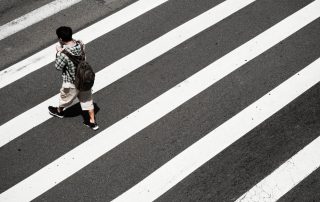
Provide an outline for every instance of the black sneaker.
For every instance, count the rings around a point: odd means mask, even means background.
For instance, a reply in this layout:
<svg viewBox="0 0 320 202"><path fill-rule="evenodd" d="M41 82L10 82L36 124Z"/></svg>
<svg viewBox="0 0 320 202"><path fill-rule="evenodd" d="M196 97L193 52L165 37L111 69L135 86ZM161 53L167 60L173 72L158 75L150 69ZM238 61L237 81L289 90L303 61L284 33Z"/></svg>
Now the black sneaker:
<svg viewBox="0 0 320 202"><path fill-rule="evenodd" d="M90 127L93 131L94 129L94 131L99 129L99 127L95 121L95 123L87 122L83 122L83 124L87 126L88 127Z"/></svg>
<svg viewBox="0 0 320 202"><path fill-rule="evenodd" d="M63 110L62 112L58 112L58 111L57 107L48 106L50 107L48 107L49 113L50 114L53 116L55 116L59 118L63 118L64 116Z"/></svg>

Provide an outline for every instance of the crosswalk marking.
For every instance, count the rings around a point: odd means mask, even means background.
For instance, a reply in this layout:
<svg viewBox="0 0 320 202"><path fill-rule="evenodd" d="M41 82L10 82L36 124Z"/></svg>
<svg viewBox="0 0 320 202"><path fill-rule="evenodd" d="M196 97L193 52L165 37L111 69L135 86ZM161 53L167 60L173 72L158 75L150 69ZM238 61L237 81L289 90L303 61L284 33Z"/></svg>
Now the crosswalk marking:
<svg viewBox="0 0 320 202"><path fill-rule="evenodd" d="M48 190L89 164L101 156L160 118L164 116L171 111L233 71L287 37L319 17L320 0L310 4L256 37L205 68L174 87L142 107L80 145L30 176L4 192L0 196L0 200L12 201L17 200L31 200ZM306 86L312 80L311 79L302 86ZM301 93L302 93L301 87L296 89Z"/></svg>
<svg viewBox="0 0 320 202"><path fill-rule="evenodd" d="M84 43L88 43L105 34L115 29L139 16L164 3L169 0L140 0L125 8L112 15L107 17L100 21L86 28L75 34L74 33L74 38L83 40ZM27 58L5 69L0 71L0 89L12 83L54 61L56 52L55 48L56 44L50 46Z"/></svg>
<svg viewBox="0 0 320 202"><path fill-rule="evenodd" d="M271 91L239 113L202 138L165 164L146 178L114 200L115 201L153 201L201 166L254 128L285 106L304 92L320 81L319 75L320 71L319 67L320 63L320 58ZM246 201L251 201L250 196L254 195L255 191L260 191L261 195L264 187L257 186L257 189L252 190L252 194L248 196ZM277 189L272 182L264 186L273 190ZM285 178L281 178L284 185L287 182ZM320 153L319 146L317 154ZM320 164L319 160L316 164ZM274 177L280 177L278 175Z"/></svg>
<svg viewBox="0 0 320 202"><path fill-rule="evenodd" d="M209 27L215 24L242 8L253 2L255 0L228 0L178 27L130 54L119 60L97 73L95 84L93 90L96 92L104 88L115 81L126 75L150 61L159 56ZM1 147L26 132L51 118L51 117L47 112L47 107L53 103L56 103L58 99L58 95L55 96L30 109L0 126L0 133L3 134L0 139L0 147ZM14 126L19 125L19 128ZM18 123L25 123L22 125Z"/></svg>
<svg viewBox="0 0 320 202"><path fill-rule="evenodd" d="M276 201L298 184L315 170L320 167L320 136L313 141L288 160L268 176L261 181L240 197L237 200L237 202L245 202L254 200L257 201L271 202ZM318 70L320 64L318 64Z"/></svg>
<svg viewBox="0 0 320 202"><path fill-rule="evenodd" d="M0 26L0 40L4 39L11 35L16 33L26 28L27 27L32 25L63 10L75 4L80 2L82 0L67 0L69 1L61 0L56 0L54 1L28 13L12 21L7 23L4 25Z"/></svg>

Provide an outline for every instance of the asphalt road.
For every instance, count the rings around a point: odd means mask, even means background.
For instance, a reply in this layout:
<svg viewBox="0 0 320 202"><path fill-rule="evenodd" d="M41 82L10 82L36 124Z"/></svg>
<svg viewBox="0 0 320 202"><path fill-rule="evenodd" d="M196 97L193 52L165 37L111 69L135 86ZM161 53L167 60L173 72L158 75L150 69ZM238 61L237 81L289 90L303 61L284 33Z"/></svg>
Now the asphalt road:
<svg viewBox="0 0 320 202"><path fill-rule="evenodd" d="M35 201L110 201L131 188L181 152L311 63L320 56L320 19L317 19L214 84L91 163L35 199ZM52 118L37 126L0 148L0 194L50 163L93 137L207 66L312 2L312 0L258 0L123 77L94 94L97 111L97 121L101 129L95 132L82 125L82 117L79 105L75 106L65 119ZM159 197L156 201L234 201L320 135L320 85L316 84L296 99L189 175L168 191ZM122 58L222 2L222 0L171 0L94 40L86 45L87 58L97 73ZM0 41L1 52L0 71L47 47L56 41L55 29L62 25L72 26L75 32L79 31L135 2L131 0L94 0L79 3ZM61 75L54 67L54 62L0 89L0 126L58 93L61 85ZM320 172L317 168L313 173L283 196L279 201L320 201ZM0 23L4 24L32 10L50 2L46 0L25 1L0 2Z"/></svg>

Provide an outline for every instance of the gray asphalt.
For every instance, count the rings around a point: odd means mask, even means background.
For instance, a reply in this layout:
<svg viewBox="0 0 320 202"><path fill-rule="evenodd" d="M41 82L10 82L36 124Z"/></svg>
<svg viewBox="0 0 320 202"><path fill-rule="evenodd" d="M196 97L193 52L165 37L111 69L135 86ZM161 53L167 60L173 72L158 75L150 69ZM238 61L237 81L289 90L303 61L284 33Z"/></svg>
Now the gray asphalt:
<svg viewBox="0 0 320 202"><path fill-rule="evenodd" d="M34 201L110 201L140 181L179 153L319 57L320 53L320 20L318 19L232 73L145 129L39 197ZM313 0L259 0L166 53L93 95L98 109L97 118L101 131L147 103L177 84L306 5ZM232 201L236 199L310 142L319 136L320 99L320 88L318 84L288 105L202 166L158 199L158 201ZM0 193L9 188L64 154L97 134L82 125L79 105L74 107L66 119L53 118L29 131L0 149ZM194 17L222 2L222 0L172 0L88 44L86 48L88 59L96 71L100 70ZM56 39L54 29L63 23L74 25L74 30L79 30L111 14L133 2L128 1L86 1L62 12L0 42L0 46L6 50L0 60L2 69L52 44ZM59 74L52 63L0 90L0 125L25 111L58 93L61 83ZM319 184L319 169L283 197L279 201L319 201L320 197L318 192ZM7 21L16 16L6 13L4 8L17 9L18 14L30 9L30 5L17 6L18 0L0 6L1 15L6 16ZM35 8L49 1L32 1ZM89 14L75 17L86 10Z"/></svg>
<svg viewBox="0 0 320 202"><path fill-rule="evenodd" d="M50 17L23 30L3 40L0 41L1 53L0 71L11 65L23 59L56 42L57 38L55 32L56 28L62 25L72 26L74 32L81 30L99 20L114 13L120 9L136 1L137 0L94 0L90 1L83 1ZM12 0L8 1L0 1L0 19L1 24L7 23L23 15L52 1L53 0L31 0L27 1L17 0Z"/></svg>

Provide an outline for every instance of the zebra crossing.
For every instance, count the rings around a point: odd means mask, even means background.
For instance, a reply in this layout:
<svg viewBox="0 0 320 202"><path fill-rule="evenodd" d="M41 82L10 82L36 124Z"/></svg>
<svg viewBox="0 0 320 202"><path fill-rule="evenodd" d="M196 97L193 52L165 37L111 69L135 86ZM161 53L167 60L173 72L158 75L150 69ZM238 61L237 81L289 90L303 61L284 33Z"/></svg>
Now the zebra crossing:
<svg viewBox="0 0 320 202"><path fill-rule="evenodd" d="M231 113L226 110L220 111L218 104L214 109L221 114L228 113L215 125L208 124L207 131L194 131L191 139L180 131L178 125L170 125L170 122L179 123L180 119L193 120L192 116L206 122L215 122L202 113L197 114L198 108L213 109L212 97L227 97L238 93L231 88L228 96L222 96L230 78L247 73L251 76L253 71L257 71L256 60L268 61L270 55L285 42L306 41L298 34L308 32L309 28L315 32L319 30L320 1L316 0L297 4L296 9L290 1L273 2L274 7L268 1L258 0L226 0L209 4L216 4L205 11L143 45L98 71L94 91L102 112L98 113L99 123L102 122L102 130L95 134L78 127L79 123L69 123L62 125L48 114L46 108L57 100L58 95L52 96L15 116L1 122L0 131L1 136L0 161L2 174L1 179L13 179L13 182L3 182L0 197L0 201L26 201L35 200L72 201L76 200L87 201L153 201L196 200L183 194L183 187L194 188L194 181L189 179L217 157L279 113L293 102L299 99L312 89L318 89L319 57L316 50L312 56L307 54L304 64L289 66L286 74L256 95L248 95L251 100ZM149 81L148 76L161 77L162 66L179 65L164 59L175 56L176 50L186 57L196 50L197 39L208 40L203 36L207 33L222 34L224 30L217 29L223 22L227 26L235 15L240 14L239 21L243 18L243 13L254 12L254 7L264 9L266 5L277 9L277 4L292 5L287 14L281 13L277 22L246 39L242 44L235 40L237 45L219 56L208 64L193 70L183 78L178 76L180 81L171 82L170 86L153 93L148 99L144 98L124 115L112 112L115 116L112 121L108 121L108 110L102 107L109 105L108 109L129 105L130 101L118 102L116 98L122 98L125 86L130 89L133 85L130 77L139 78L139 85ZM202 201L275 201L280 199L318 168L320 164L316 159L318 143L316 138L308 137L315 141L300 146L301 152L295 155L294 150L288 158L273 164L277 168L267 171L260 184L250 182L245 189L226 183L230 190L235 189L236 194L226 190L229 195L223 197L208 189L195 195ZM153 1L139 0L74 35L83 39L88 45L111 35L113 31L129 25L138 18L143 19L148 13L166 8L169 4L187 3L183 1ZM19 80L33 75L40 71L47 71L46 66L52 65L54 53L52 45L12 66L1 70L1 91L4 96L7 88L14 88ZM35 157L26 160L31 168L26 171L15 168L22 159L16 154L19 159L13 160L10 155L19 145L34 144L35 148L23 157ZM92 188L86 193L85 185L79 190L78 177L83 184L99 184L106 186L100 189ZM147 83L145 88L140 86L127 90L134 91L130 96L145 92L149 88ZM173 143L164 143L169 140L162 137L163 133L170 131L181 134L169 138ZM62 149L46 159L38 159L57 148ZM296 180L289 180L297 166L301 164ZM155 63L159 70L144 75ZM65 134L68 147L61 140L51 142ZM267 77L268 69L261 68L260 81L263 76ZM185 131L191 131L202 127L183 126ZM46 151L45 145L51 145L47 152L34 156L40 151ZM251 84L244 79L239 88ZM213 91L205 96L205 105L200 97L209 91ZM257 86L266 86L267 80L262 84L256 81ZM188 112L187 105L197 113ZM296 55L295 51L283 55ZM80 135L80 139L72 140L76 135ZM270 65L276 66L275 62L269 60ZM145 159L149 152L152 159ZM273 69L278 73L286 70ZM216 172L206 168L207 173ZM183 52L190 47L190 53ZM108 173L101 177L101 171ZM217 98L214 102L225 101ZM280 59L287 63L290 59ZM73 122L70 118L63 122ZM261 66L269 64L262 61ZM175 116L175 112L184 116ZM94 181L88 183L88 177ZM218 85L223 85L217 92ZM121 86L121 82L129 83ZM113 99L109 96L117 94ZM201 103L194 106L195 101ZM152 143L160 146L152 147ZM209 178L208 183L215 180ZM236 17L233 22L239 22ZM227 155L223 158L233 158ZM147 163L143 165L136 162ZM209 111L204 114L214 113ZM218 48L213 49L218 52Z"/></svg>
<svg viewBox="0 0 320 202"><path fill-rule="evenodd" d="M21 30L50 16L54 14L79 2L80 2L80 0L76 0L66 1L56 0L31 12L12 21L0 27L0 40L1 40Z"/></svg>

